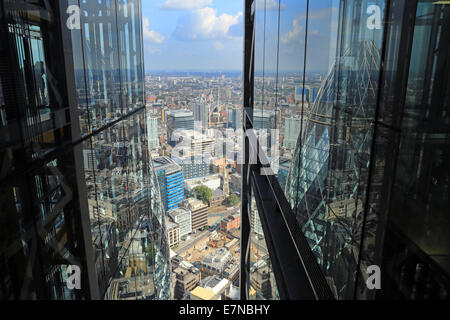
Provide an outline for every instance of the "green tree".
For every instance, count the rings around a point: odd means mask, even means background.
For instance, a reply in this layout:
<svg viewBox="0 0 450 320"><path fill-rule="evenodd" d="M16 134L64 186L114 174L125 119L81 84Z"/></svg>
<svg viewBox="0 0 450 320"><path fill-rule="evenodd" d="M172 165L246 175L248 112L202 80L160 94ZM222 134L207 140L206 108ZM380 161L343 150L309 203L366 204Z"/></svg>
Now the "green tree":
<svg viewBox="0 0 450 320"><path fill-rule="evenodd" d="M228 196L227 200L227 204L230 206L234 206L238 204L240 200L238 196L233 193L229 196Z"/></svg>
<svg viewBox="0 0 450 320"><path fill-rule="evenodd" d="M211 189L206 186L198 186L193 189L193 192L196 196L196 198L202 201L206 204L209 204L212 196L212 192Z"/></svg>

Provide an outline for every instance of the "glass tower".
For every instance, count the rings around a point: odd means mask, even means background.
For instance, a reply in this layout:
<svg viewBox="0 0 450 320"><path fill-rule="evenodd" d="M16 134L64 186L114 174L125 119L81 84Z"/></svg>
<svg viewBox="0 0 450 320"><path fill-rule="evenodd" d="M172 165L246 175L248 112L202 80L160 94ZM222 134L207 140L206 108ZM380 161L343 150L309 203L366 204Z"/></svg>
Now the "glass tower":
<svg viewBox="0 0 450 320"><path fill-rule="evenodd" d="M0 299L170 299L170 268L164 218L157 181L149 154L144 96L144 71L142 48L141 4L139 0L89 1L68 0L32 3L12 0L0 4L0 105L1 109L0 138L1 178L0 223ZM80 284L73 289L68 284L72 275L79 276Z"/></svg>

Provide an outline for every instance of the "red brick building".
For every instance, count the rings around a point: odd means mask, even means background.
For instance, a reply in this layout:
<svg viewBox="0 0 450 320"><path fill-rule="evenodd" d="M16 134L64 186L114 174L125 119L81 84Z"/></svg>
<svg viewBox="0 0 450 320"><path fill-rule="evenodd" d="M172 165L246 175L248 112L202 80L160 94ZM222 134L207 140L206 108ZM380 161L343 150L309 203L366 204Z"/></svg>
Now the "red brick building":
<svg viewBox="0 0 450 320"><path fill-rule="evenodd" d="M240 227L240 214L236 214L228 217L221 221L221 229L226 232L228 232L234 229L236 229Z"/></svg>

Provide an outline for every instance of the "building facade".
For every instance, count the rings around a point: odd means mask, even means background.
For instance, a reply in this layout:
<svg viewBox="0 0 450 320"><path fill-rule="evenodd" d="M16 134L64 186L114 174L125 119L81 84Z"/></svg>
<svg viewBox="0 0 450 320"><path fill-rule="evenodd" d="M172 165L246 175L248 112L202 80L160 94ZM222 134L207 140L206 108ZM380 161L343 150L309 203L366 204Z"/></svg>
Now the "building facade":
<svg viewBox="0 0 450 320"><path fill-rule="evenodd" d="M204 129L208 129L209 123L210 109L210 105L204 102L200 101L196 101L193 105L192 107L193 111L194 119L195 122L201 123L201 128Z"/></svg>
<svg viewBox="0 0 450 320"><path fill-rule="evenodd" d="M296 147L297 142L299 134L300 134L302 117L290 117L284 119L284 134L283 145L286 149L290 150L294 150Z"/></svg>
<svg viewBox="0 0 450 320"><path fill-rule="evenodd" d="M197 199L191 198L189 198L184 201L182 206L187 209L191 211L192 221L192 231L194 232L208 225L208 205L205 204L201 201Z"/></svg>
<svg viewBox="0 0 450 320"><path fill-rule="evenodd" d="M172 159L168 157L161 157L153 159L153 161L157 177L158 177L159 186L163 203L165 206L166 212L177 208L179 203L181 203L184 199L184 180L183 171L181 167Z"/></svg>
<svg viewBox="0 0 450 320"><path fill-rule="evenodd" d="M191 233L192 231L192 220L191 211L181 207L169 211L168 214L173 221L179 225L180 231L180 238L185 236Z"/></svg>
<svg viewBox="0 0 450 320"><path fill-rule="evenodd" d="M176 162L178 164L182 167L183 171L184 179L186 180L203 177L207 176L211 174L211 166L212 158L208 157L194 158L188 155L183 157L175 157L173 158Z"/></svg>
<svg viewBox="0 0 450 320"><path fill-rule="evenodd" d="M155 116L148 114L147 117L147 124L149 149L151 150L156 149L160 146L158 125L159 119Z"/></svg>

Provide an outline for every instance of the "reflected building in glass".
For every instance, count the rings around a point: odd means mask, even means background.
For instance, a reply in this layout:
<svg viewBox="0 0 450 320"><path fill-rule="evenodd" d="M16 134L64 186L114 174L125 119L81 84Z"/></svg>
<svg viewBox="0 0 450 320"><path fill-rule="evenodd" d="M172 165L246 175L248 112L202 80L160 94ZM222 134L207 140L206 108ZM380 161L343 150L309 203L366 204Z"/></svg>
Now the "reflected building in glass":
<svg viewBox="0 0 450 320"><path fill-rule="evenodd" d="M275 129L278 123L260 123L255 115L282 114L284 124L294 117L301 117L298 139L290 138L288 142L296 141L287 179L284 171L279 172L276 190L284 190L289 210L283 206L275 193L275 206L265 190L272 180L263 178L251 168L249 183L244 176L244 195L248 193L252 209L262 218L262 234L250 223L249 287L247 296L256 290L256 296L276 300L276 294L269 295L258 283L258 266L265 266L267 284L280 288L285 297L287 288L292 289L282 276L272 277L288 272L279 265L284 246L277 247L275 228L264 221L272 221L274 209L287 220L295 242L304 239L318 264L320 272L309 275L312 283L325 283L333 297L337 299L448 299L450 291L450 239L447 230L450 223L449 209L450 161L450 109L450 5L443 2L416 0L288 0L272 1L247 1L248 50L245 54L250 76L247 106L252 115L252 128ZM381 290L370 290L367 284L370 274L368 266L379 265L381 272ZM285 150L281 150L281 159L289 155Z"/></svg>
<svg viewBox="0 0 450 320"><path fill-rule="evenodd" d="M142 14L139 0L27 2L11 0L2 2L0 9L0 106L1 110L0 135L1 180L0 203L0 299L169 299L171 282L168 246L165 231L164 211L152 162L150 158L144 98L144 69L142 47ZM80 268L80 289L70 290L67 285L68 267L74 265Z"/></svg>
<svg viewBox="0 0 450 320"><path fill-rule="evenodd" d="M335 297L341 299L403 298L408 299L448 299L450 286L449 241L445 228L449 223L449 199L445 192L449 186L449 135L448 116L449 46L450 6L424 1L340 1L337 56L317 95L317 100L306 111L306 127L299 140L287 185L286 193L302 229ZM370 5L376 5L389 22L385 27L369 28L367 10ZM372 265L380 266L382 273L382 290L368 290L368 267Z"/></svg>

